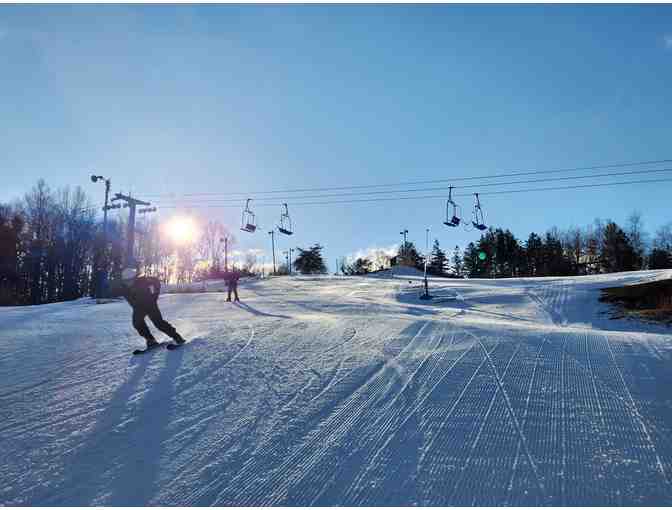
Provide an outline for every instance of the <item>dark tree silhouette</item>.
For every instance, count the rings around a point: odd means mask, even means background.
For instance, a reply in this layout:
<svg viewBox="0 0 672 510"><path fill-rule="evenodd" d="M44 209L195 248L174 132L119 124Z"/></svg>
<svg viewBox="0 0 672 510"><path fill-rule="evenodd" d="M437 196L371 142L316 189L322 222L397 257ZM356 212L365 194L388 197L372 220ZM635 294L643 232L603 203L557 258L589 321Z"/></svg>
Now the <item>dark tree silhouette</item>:
<svg viewBox="0 0 672 510"><path fill-rule="evenodd" d="M454 249L453 254L451 259L452 265L452 271L454 276L459 278L463 278L463 269L464 271L462 255L460 251L459 246L456 245Z"/></svg>
<svg viewBox="0 0 672 510"><path fill-rule="evenodd" d="M600 259L600 264L604 272L608 273L612 272L629 271L634 270L637 265L638 257L625 232L614 222L608 222L604 229L601 254Z"/></svg>
<svg viewBox="0 0 672 510"><path fill-rule="evenodd" d="M428 262L427 270L429 274L437 276L445 276L448 265L448 259L445 252L441 250L440 245L438 240L434 240L433 248Z"/></svg>
<svg viewBox="0 0 672 510"><path fill-rule="evenodd" d="M415 247L414 243L407 241L406 243L401 245L398 251L397 260L399 265L403 265L420 269L424 269L424 260Z"/></svg>
<svg viewBox="0 0 672 510"><path fill-rule="evenodd" d="M668 269L672 268L672 258L671 254L667 250L656 248L654 248L649 256L648 265L649 269Z"/></svg>
<svg viewBox="0 0 672 510"><path fill-rule="evenodd" d="M296 247L299 253L293 264L296 270L303 274L323 274L327 272L327 269L322 256L321 252L323 248L320 244L315 244L306 250Z"/></svg>

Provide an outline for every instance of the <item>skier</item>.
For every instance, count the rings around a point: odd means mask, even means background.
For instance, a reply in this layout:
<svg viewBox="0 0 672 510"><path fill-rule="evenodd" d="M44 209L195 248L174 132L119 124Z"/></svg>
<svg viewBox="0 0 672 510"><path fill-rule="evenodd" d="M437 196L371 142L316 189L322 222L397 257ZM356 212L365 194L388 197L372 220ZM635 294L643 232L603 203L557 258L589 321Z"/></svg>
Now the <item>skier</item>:
<svg viewBox="0 0 672 510"><path fill-rule="evenodd" d="M121 282L115 282L111 289L115 295L123 296L133 309L132 322L134 327L147 343L147 349L143 350L135 350L134 354L141 353L161 345L154 337L145 322L145 318L149 317L155 327L173 339L178 345L186 342L170 323L164 320L158 306L158 298L161 286L158 278L138 276L135 268L127 268L122 271Z"/></svg>
<svg viewBox="0 0 672 510"><path fill-rule="evenodd" d="M227 284L228 294L227 302L231 302L231 294L233 290L236 302L240 302L238 294L238 281L240 277L240 273L234 269L233 271L227 272L225 279Z"/></svg>

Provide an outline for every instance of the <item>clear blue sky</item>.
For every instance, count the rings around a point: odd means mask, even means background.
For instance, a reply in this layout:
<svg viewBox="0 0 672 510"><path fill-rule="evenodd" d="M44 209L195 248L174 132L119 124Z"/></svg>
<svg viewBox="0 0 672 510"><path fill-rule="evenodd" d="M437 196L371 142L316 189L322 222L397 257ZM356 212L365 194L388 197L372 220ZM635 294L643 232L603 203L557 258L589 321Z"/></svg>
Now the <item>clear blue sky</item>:
<svg viewBox="0 0 672 510"><path fill-rule="evenodd" d="M24 192L41 176L53 186L81 184L101 201L103 188L87 181L91 170L113 177L114 191L145 193L220 192L383 183L488 174L511 170L548 169L617 162L672 158L672 6L476 6L1 6L0 11L0 163L3 183L0 200L7 200ZM388 246L397 242L403 226L422 248L427 226L446 248L478 239L477 233L442 226L443 201L291 207L297 228L291 246L324 243L332 270L334 258L372 246ZM670 220L670 183L589 191L489 197L483 199L488 222L525 238L531 230L542 232L552 226L584 225L600 215L623 223L630 210L641 209L649 231ZM280 211L261 207L258 211L263 230L253 236L238 232L242 248L271 248L266 232ZM236 228L241 213L236 209L208 209L203 212Z"/></svg>

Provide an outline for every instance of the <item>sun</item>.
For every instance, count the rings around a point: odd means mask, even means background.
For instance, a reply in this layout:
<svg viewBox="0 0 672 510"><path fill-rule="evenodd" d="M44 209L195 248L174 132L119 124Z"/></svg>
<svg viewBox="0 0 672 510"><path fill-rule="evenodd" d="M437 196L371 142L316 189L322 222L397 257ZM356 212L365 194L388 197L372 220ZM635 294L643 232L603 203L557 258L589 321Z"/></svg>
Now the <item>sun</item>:
<svg viewBox="0 0 672 510"><path fill-rule="evenodd" d="M197 227L195 222L192 218L184 216L185 217L180 216L170 219L164 226L164 231L173 242L177 244L186 244L194 240L197 235Z"/></svg>

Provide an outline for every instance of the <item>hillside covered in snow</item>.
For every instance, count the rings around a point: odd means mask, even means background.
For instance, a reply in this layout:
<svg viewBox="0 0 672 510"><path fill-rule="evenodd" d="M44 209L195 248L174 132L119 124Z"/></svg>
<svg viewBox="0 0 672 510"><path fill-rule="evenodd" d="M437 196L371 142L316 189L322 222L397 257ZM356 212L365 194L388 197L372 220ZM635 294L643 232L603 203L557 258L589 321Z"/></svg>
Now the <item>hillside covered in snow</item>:
<svg viewBox="0 0 672 510"><path fill-rule="evenodd" d="M92 300L0 310L0 505L672 505L672 329L611 317L610 306L599 302L599 288L670 277L670 272L654 271L583 277L497 280L430 280L433 301L418 300L421 282L417 276L384 274L370 277L284 277L242 283L240 304L227 303L222 292L164 294L159 301L164 315L191 343L172 352L162 348L140 357L130 353L144 344L131 327L129 306L123 302L96 305Z"/></svg>

